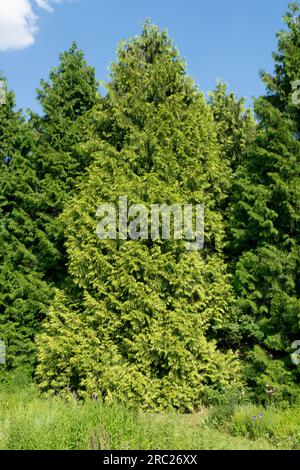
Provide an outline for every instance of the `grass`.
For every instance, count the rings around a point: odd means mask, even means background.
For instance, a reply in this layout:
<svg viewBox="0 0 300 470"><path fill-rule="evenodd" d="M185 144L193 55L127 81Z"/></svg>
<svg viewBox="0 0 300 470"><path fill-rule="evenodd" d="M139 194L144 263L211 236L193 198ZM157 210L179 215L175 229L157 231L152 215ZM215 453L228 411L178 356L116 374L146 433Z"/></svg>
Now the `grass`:
<svg viewBox="0 0 300 470"><path fill-rule="evenodd" d="M255 406L248 406L235 411L229 427L233 436L245 436L249 439L254 440L262 438L266 438L272 445L286 449L300 449L300 408L281 410L274 408L263 410L261 418L259 415L260 411ZM249 416L253 417L249 420Z"/></svg>
<svg viewBox="0 0 300 470"><path fill-rule="evenodd" d="M92 449L96 450L137 449L151 450L162 449L182 450L193 449L205 450L216 449L300 449L300 408L282 410L271 407L265 411L250 405L235 408L232 417L217 419L218 415L222 417L222 410L203 410L199 413L184 415L173 413L143 414L135 410L130 410L118 404L110 405L93 401L80 402L73 400L67 401L57 398L42 397L37 391L34 385L0 385L0 450L59 450ZM252 416L259 416L260 411L264 415L254 420Z"/></svg>

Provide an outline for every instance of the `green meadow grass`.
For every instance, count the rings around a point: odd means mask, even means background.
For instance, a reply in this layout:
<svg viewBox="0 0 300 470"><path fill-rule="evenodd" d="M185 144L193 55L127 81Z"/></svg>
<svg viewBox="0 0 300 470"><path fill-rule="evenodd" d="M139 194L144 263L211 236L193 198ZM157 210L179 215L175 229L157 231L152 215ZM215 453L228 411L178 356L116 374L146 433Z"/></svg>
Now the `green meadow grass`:
<svg viewBox="0 0 300 470"><path fill-rule="evenodd" d="M175 413L143 414L118 404L110 405L94 401L79 402L72 399L64 400L40 395L34 385L2 384L0 388L0 449L23 450L67 450L84 449L105 450L142 449L146 450L167 449L178 450L197 449L201 450L220 449L300 449L300 408L282 410L272 407L262 410L252 405L242 406L235 409L231 417L216 419L217 415L222 416L222 409L203 410L194 414L180 415ZM262 412L263 416L255 420L252 416L257 416Z"/></svg>

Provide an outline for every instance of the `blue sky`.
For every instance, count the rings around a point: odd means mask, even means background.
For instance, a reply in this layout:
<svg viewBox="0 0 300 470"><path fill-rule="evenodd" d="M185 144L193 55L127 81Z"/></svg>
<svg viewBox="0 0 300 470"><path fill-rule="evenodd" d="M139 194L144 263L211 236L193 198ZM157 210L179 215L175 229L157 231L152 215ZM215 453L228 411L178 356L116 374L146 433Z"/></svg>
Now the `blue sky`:
<svg viewBox="0 0 300 470"><path fill-rule="evenodd" d="M276 47L275 32L282 28L282 17L287 8L288 0L97 0L0 0L0 69L8 79L9 85L16 93L18 107L39 109L35 97L35 91L41 78L47 78L50 68L58 63L58 54L69 47L73 39L77 40L80 47L84 50L87 60L97 69L97 77L101 80L107 79L109 62L115 59L116 46L120 39L124 39L139 33L142 21L148 16L162 28L166 28L187 61L189 75L193 77L201 90L205 92L213 88L218 77L229 83L231 89L236 91L239 96L245 96L249 105L252 97L263 93L264 89L259 78L259 69L273 70L272 52Z"/></svg>

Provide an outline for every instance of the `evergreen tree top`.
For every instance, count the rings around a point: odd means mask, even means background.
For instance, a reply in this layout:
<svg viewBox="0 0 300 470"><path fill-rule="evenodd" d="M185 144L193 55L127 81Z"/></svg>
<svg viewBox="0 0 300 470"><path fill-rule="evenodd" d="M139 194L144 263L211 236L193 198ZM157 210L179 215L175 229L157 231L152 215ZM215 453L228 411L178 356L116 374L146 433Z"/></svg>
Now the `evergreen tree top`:
<svg viewBox="0 0 300 470"><path fill-rule="evenodd" d="M186 64L179 54L178 50L175 46L165 30L161 30L147 19L141 34L119 44L118 51L118 58L117 63L112 63L111 68L111 82L108 87L110 93L115 95L117 99L124 95L131 106L132 102L130 98L134 95L141 100L156 105L165 101L165 99L179 93L183 94L190 99L195 93L195 86L193 82L186 74L185 68Z"/></svg>
<svg viewBox="0 0 300 470"><path fill-rule="evenodd" d="M95 69L87 64L83 52L78 47L76 42L73 42L69 50L64 52L59 56L60 62L58 67L52 68L48 81L41 80L40 87L37 91L37 96L44 112L44 120L49 120L54 118L58 118L74 120L83 114L95 104L98 87L98 82L96 79Z"/></svg>
<svg viewBox="0 0 300 470"><path fill-rule="evenodd" d="M283 112L290 114L292 118L298 123L298 129L299 131L300 113L300 106L296 104L293 99L297 84L296 82L300 80L300 22L299 5L295 2L289 3L289 9L283 18L286 28L277 33L278 43L278 50L272 54L275 64L274 75L269 74L262 70L260 74L267 88L267 94L266 99Z"/></svg>

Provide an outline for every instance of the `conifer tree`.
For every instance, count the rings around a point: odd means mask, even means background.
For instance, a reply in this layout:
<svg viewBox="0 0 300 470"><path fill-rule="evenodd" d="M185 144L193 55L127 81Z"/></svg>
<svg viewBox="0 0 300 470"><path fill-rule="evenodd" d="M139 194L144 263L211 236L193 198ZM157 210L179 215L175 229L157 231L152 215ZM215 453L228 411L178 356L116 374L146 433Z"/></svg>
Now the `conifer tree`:
<svg viewBox="0 0 300 470"><path fill-rule="evenodd" d="M290 76L288 72L292 57L291 52L297 30L299 39L300 29L299 16L293 18L290 13L286 17L290 30L279 36L279 52L274 55L276 64L275 75L272 79L274 93L256 100L255 111L259 122L256 137L238 171L232 207L232 254L238 257L235 275L235 286L241 312L241 322L245 343L248 347L250 363L247 372L249 382L261 399L266 399L269 389L274 389L277 399L289 399L298 395L300 371L292 362L290 357L292 344L299 336L300 305L299 274L300 234L299 230L300 172L300 143L296 133L298 123L294 119L298 111L291 111L289 94L292 88L287 86L288 81L300 74L298 55L293 53L295 68ZM287 44L287 38L293 38L289 48ZM296 13L295 5L291 5L292 13Z"/></svg>
<svg viewBox="0 0 300 470"><path fill-rule="evenodd" d="M0 238L1 253L0 266L1 316L0 323L0 337L5 340L7 351L7 368L32 366L35 359L34 336L39 330L53 294L53 288L65 282L65 257L63 245L63 227L58 218L65 204L74 190L77 181L89 163L89 158L77 147L86 137L89 111L97 101L97 83L94 69L87 65L83 55L74 42L70 50L61 55L59 66L51 71L49 82L42 81L38 96L44 114L40 116L32 114L29 122L23 125L21 134L28 137L28 144L25 150L20 151L15 137L11 145L12 158L6 166L0 176L1 221L2 227Z"/></svg>
<svg viewBox="0 0 300 470"><path fill-rule="evenodd" d="M0 74L0 160L1 170L10 163L13 151L21 151L25 141L22 137L21 128L22 130L23 119L21 113L15 111L15 98L13 93L9 91L6 79Z"/></svg>
<svg viewBox="0 0 300 470"><path fill-rule="evenodd" d="M216 209L224 197L228 168L222 162L216 136L216 130L211 111L185 72L185 65L166 33L147 22L141 35L121 45L118 52L118 62L112 66L111 80L105 102L94 111L94 137L84 146L92 155L93 162L80 188L80 192L65 209L63 217L67 233L68 266L73 283L63 290L58 290L45 323L45 331L38 337L39 363L37 372L42 388L62 393L74 390L81 396L99 395L108 400L115 399L137 404L146 409L176 408L182 410L191 410L217 392L240 383L239 364L234 353L218 347L214 332L231 314L233 295L222 256L224 230L222 216ZM187 251L183 240L124 239L120 234L114 239L98 239L96 232L98 207L105 202L117 205L120 196L127 196L129 206L140 203L150 210L152 204L205 204L205 248L201 251Z"/></svg>
<svg viewBox="0 0 300 470"><path fill-rule="evenodd" d="M249 144L253 139L255 132L255 122L250 110L245 108L245 100L237 98L234 92L228 92L226 84L218 80L215 91L209 93L209 101L217 127L217 131L218 141L221 147L222 154L222 158L228 161L229 166L232 170L232 175L241 163Z"/></svg>
<svg viewBox="0 0 300 470"><path fill-rule="evenodd" d="M17 242L17 232L22 233L24 229L22 217L14 203L14 184L9 176L15 167L15 181L19 182L18 189L24 190L24 179L22 179L22 162L30 158L32 146L32 136L20 111L15 112L15 98L13 93L8 91L6 81L2 79L2 98L0 106L0 164L1 168L0 179L0 286L0 339L5 341L7 352L7 361L9 365L14 355L18 364L17 350L21 355L24 351L30 352L33 347L24 335L24 323L16 321L15 312L13 305L17 298L19 311L22 307L21 295L24 300L29 291L32 295L31 309L34 303L39 303L43 293L38 293L40 286L31 286L31 275L35 276L32 272L31 259L26 252ZM20 273L15 272L21 258L26 259L24 265L28 266L28 277L27 282L22 282ZM10 216L14 210L14 224ZM8 322L8 317L15 320ZM12 237L8 232L11 231Z"/></svg>
<svg viewBox="0 0 300 470"><path fill-rule="evenodd" d="M226 191L226 197L222 202L221 208L225 221L226 237L227 241L226 246L224 251L227 256L227 261L230 265L234 264L235 259L232 252L228 251L227 247L230 236L230 204L232 200L234 183L236 176L236 172L242 164L249 146L254 139L256 126L253 114L250 110L245 108L245 100L237 98L233 92L228 93L226 84L218 81L215 91L209 93L209 104L212 110L217 129L217 136L221 151L221 155L222 161L226 164L228 169L227 173L228 183ZM223 330L223 337L225 333Z"/></svg>
<svg viewBox="0 0 300 470"><path fill-rule="evenodd" d="M300 127L300 78L299 74L300 66L300 25L299 4L296 2L290 2L288 11L283 18L286 28L277 33L278 43L278 49L273 55L275 66L275 70L273 75L269 74L261 70L261 76L267 88L267 92L266 99L275 107L286 114L293 122L299 139Z"/></svg>

